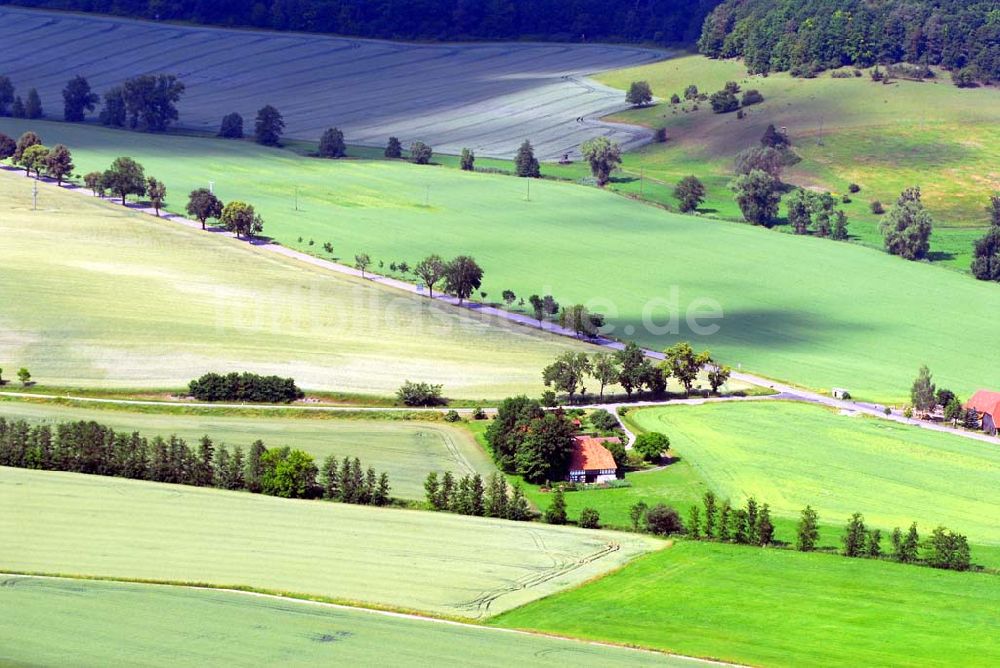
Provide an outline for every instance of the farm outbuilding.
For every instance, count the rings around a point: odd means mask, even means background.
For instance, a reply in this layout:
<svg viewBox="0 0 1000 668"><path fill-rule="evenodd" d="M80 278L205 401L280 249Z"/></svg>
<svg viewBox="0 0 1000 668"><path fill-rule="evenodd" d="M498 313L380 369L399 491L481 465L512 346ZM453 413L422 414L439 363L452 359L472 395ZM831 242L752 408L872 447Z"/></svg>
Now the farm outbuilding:
<svg viewBox="0 0 1000 668"><path fill-rule="evenodd" d="M982 423L982 430L991 435L996 435L998 431L998 424L1000 424L1000 392L995 392L984 390L978 390L965 405L966 410L970 408L974 409L980 414Z"/></svg>
<svg viewBox="0 0 1000 668"><path fill-rule="evenodd" d="M611 437L575 436L574 445L568 478L570 482L579 483L605 483L617 479L617 465L610 451L605 447L605 443L620 443L620 439Z"/></svg>

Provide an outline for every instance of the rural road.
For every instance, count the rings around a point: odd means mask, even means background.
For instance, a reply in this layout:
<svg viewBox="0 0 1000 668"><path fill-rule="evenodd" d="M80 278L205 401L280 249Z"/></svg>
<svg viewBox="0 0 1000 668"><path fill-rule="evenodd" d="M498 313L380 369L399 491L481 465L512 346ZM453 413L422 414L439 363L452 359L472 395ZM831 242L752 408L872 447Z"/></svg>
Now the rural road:
<svg viewBox="0 0 1000 668"><path fill-rule="evenodd" d="M600 336L581 339L576 333L555 323L546 321L541 323L529 316L474 302L459 302L458 298L438 293L431 297L416 285L397 279L359 270L353 267L320 258L265 240L253 240L248 242L257 248L278 254L297 261L340 274L350 276L392 289L432 299L488 317L505 319L510 322L578 340L610 350L622 350L625 343ZM781 398L819 404L851 414L860 414L939 432L952 434L995 445L1000 441L983 433L967 431L936 423L907 418L897 409L886 415L882 406L835 399L827 395L741 371L733 371L730 379L770 389ZM201 231L201 223L176 214L162 212L159 218ZM416 410L315 406L312 410ZM67 183L61 188L86 196L94 197L87 188ZM704 402L721 400L697 398L653 403L648 405ZM156 217L155 209L130 202L126 207ZM648 358L659 361L665 359L662 352L643 348L643 352ZM208 232L236 238L233 234L215 226ZM47 179L40 179L47 187L58 188L56 183ZM13 167L0 165L4 169L11 171L22 171ZM639 407L644 402L626 404ZM121 400L100 400L114 403ZM297 405L293 408L310 408ZM740 399L735 397L722 400ZM422 409L437 411L442 409Z"/></svg>

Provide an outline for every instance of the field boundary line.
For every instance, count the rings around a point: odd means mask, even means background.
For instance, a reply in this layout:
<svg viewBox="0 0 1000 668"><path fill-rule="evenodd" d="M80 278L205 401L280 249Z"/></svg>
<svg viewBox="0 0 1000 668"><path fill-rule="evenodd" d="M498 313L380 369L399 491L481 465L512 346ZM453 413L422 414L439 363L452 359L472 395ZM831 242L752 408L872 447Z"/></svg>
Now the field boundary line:
<svg viewBox="0 0 1000 668"><path fill-rule="evenodd" d="M406 620L441 624L472 629L561 640L594 646L626 650L650 655L671 657L702 664L721 666L738 666L743 665L632 646L527 630L491 626L473 621L461 621L418 611L409 612L368 606L360 603L354 605L290 594L280 594L252 588L241 589L222 585L180 583L171 581L118 578L111 576L90 576L9 571L0 569L0 577L27 578L72 581L92 581L178 588L205 591L214 591L280 601L296 604L305 604L346 611L360 612Z"/></svg>

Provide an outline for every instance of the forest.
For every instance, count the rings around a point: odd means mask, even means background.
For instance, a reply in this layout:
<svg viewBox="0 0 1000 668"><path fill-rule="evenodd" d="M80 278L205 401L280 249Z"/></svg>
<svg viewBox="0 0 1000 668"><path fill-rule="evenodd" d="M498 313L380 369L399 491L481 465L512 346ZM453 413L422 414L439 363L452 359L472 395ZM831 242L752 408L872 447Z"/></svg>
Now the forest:
<svg viewBox="0 0 1000 668"><path fill-rule="evenodd" d="M743 57L750 72L761 73L790 70L795 74L809 76L820 70L850 65L862 67L901 62L923 65L939 65L955 71L964 70L967 79L988 82L1000 80L1000 4L995 0L890 0L874 3L863 0L727 0L714 9L705 21L698 45L703 54L717 58Z"/></svg>

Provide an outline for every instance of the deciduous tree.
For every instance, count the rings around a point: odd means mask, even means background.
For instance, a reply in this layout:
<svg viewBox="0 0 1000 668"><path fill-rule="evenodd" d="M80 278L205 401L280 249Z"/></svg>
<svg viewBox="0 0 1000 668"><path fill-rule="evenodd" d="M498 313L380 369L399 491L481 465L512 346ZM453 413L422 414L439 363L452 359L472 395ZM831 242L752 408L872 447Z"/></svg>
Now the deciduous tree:
<svg viewBox="0 0 1000 668"><path fill-rule="evenodd" d="M428 289L430 297L433 297L433 286L445 276L446 264L438 254L432 254L417 263L414 269L415 274L421 278Z"/></svg>
<svg viewBox="0 0 1000 668"><path fill-rule="evenodd" d="M327 128L321 137L319 144L319 156L325 158L340 158L346 156L346 146L343 133L339 128Z"/></svg>
<svg viewBox="0 0 1000 668"><path fill-rule="evenodd" d="M680 342L664 350L665 360L661 363L661 367L667 375L676 378L684 387L685 393L689 395L700 371L706 365L711 362L711 356L707 350L696 354L690 344L686 342Z"/></svg>
<svg viewBox="0 0 1000 668"><path fill-rule="evenodd" d="M482 281L483 271L472 257L463 255L455 258L446 264L444 274L446 290L451 294L459 298L459 305L476 290L480 288Z"/></svg>
<svg viewBox="0 0 1000 668"><path fill-rule="evenodd" d="M661 457L663 453L667 451L670 445L670 439L664 434L656 432L647 432L637 436L633 448L637 452L647 461L652 462L658 461Z"/></svg>
<svg viewBox="0 0 1000 668"><path fill-rule="evenodd" d="M185 89L185 85L173 74L144 74L125 80L122 89L123 97L128 118L128 125L133 129L139 129L149 132L161 132L167 129L171 123L179 118L176 105Z"/></svg>
<svg viewBox="0 0 1000 668"><path fill-rule="evenodd" d="M635 107L639 107L644 106L652 102L653 94L648 81L632 81L626 93L626 102Z"/></svg>
<svg viewBox="0 0 1000 668"><path fill-rule="evenodd" d="M147 195L154 208L156 215L159 216L160 210L165 200L166 194L166 188L165 184L154 177L149 177L147 181Z"/></svg>
<svg viewBox="0 0 1000 668"><path fill-rule="evenodd" d="M474 171L475 155L473 151L468 148L463 148L461 152L460 163L461 170L466 171Z"/></svg>
<svg viewBox="0 0 1000 668"><path fill-rule="evenodd" d="M26 176L30 176L31 172L34 171L37 177L41 177L41 171L45 168L50 152L48 148L41 144L36 144L26 148L22 154L19 163L26 171Z"/></svg>
<svg viewBox="0 0 1000 668"><path fill-rule="evenodd" d="M540 168L538 160L534 156L533 148L529 140L526 139L520 146L515 156L515 172L518 177L529 177L536 178L540 176Z"/></svg>
<svg viewBox="0 0 1000 668"><path fill-rule="evenodd" d="M606 386L617 382L620 371L616 358L612 354L606 353L596 353L593 357L591 363L593 377L599 382L599 397L603 401L603 393Z"/></svg>
<svg viewBox="0 0 1000 668"><path fill-rule="evenodd" d="M30 119L40 119L43 115L43 107L37 89L33 88L29 90L29 91L24 104L24 117Z"/></svg>
<svg viewBox="0 0 1000 668"><path fill-rule="evenodd" d="M61 186L63 178L71 174L74 167L70 150L64 144L56 144L48 154L45 163L46 171L49 176L57 179L57 184Z"/></svg>
<svg viewBox="0 0 1000 668"><path fill-rule="evenodd" d="M543 380L546 387L552 386L567 393L570 405L572 404L577 389L582 387L584 379L592 370L590 361L586 354L582 352L575 353L568 351L559 355L555 361L544 369L542 373Z"/></svg>
<svg viewBox="0 0 1000 668"><path fill-rule="evenodd" d="M433 155L433 151L431 147L422 141L416 141L411 144L410 149L410 155L411 159L415 164L424 165L429 164Z"/></svg>
<svg viewBox="0 0 1000 668"><path fill-rule="evenodd" d="M880 226L886 250L891 254L910 260L924 259L929 251L929 241L932 233L933 221L930 215L923 207L920 190L917 186L905 189Z"/></svg>
<svg viewBox="0 0 1000 668"><path fill-rule="evenodd" d="M17 149L17 143L10 137L0 132L0 161L10 158L14 155Z"/></svg>
<svg viewBox="0 0 1000 668"><path fill-rule="evenodd" d="M736 177L731 187L735 194L737 202L746 221L756 225L772 227L777 216L780 197L777 180L765 171L754 169L748 174L742 174Z"/></svg>
<svg viewBox="0 0 1000 668"><path fill-rule="evenodd" d="M280 146L281 135L284 133L285 124L282 115L276 108L271 105L266 105L258 110L255 122L255 141L259 144L267 146Z"/></svg>
<svg viewBox="0 0 1000 668"><path fill-rule="evenodd" d="M688 212L696 210L704 200L706 191L702 182L694 175L685 176L676 186L673 195L679 202L679 207L682 212Z"/></svg>
<svg viewBox="0 0 1000 668"><path fill-rule="evenodd" d="M224 116L220 124L218 136L222 138L237 139L242 139L244 136L244 124L243 117L238 113L234 112Z"/></svg>
<svg viewBox="0 0 1000 668"><path fill-rule="evenodd" d="M1000 224L991 226L984 236L974 242L971 269L974 276L979 280L1000 281Z"/></svg>
<svg viewBox="0 0 1000 668"><path fill-rule="evenodd" d="M192 191L189 195L189 200L186 207L187 213L197 219L201 223L203 231L206 227L206 222L209 218L213 218L217 219L221 217L223 209L223 203L208 188L199 188Z"/></svg>
<svg viewBox="0 0 1000 668"><path fill-rule="evenodd" d="M226 204L219 219L221 224L229 231L235 233L238 238L242 236L252 239L263 230L264 221L261 216L256 213L253 206L241 201L235 200Z"/></svg>
<svg viewBox="0 0 1000 668"><path fill-rule="evenodd" d="M87 112L93 111L100 100L99 96L92 91L88 81L82 76L77 75L68 81L62 92L64 103L64 119L68 122L80 122L84 120Z"/></svg>
<svg viewBox="0 0 1000 668"><path fill-rule="evenodd" d="M99 120L104 125L112 127L124 127L127 121L128 114L124 94L124 89L120 86L116 86L106 91L103 96L104 103L101 111L99 114Z"/></svg>
<svg viewBox="0 0 1000 668"><path fill-rule="evenodd" d="M109 169L103 173L103 183L113 194L121 198L121 205L125 205L127 195L144 195L146 191L146 180L143 167L130 157L117 157Z"/></svg>
<svg viewBox="0 0 1000 668"><path fill-rule="evenodd" d="M397 159L402 157L402 147L401 143L397 137L390 137L384 152L384 157L392 159Z"/></svg>

